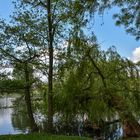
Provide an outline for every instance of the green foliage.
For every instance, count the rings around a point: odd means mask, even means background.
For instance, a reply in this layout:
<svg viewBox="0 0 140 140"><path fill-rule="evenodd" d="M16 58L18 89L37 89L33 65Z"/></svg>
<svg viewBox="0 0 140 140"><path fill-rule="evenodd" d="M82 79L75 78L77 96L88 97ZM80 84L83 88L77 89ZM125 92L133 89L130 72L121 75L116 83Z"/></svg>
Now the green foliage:
<svg viewBox="0 0 140 140"><path fill-rule="evenodd" d="M114 15L114 17L116 20L116 25L124 25L125 28L127 32L135 36L138 41L140 38L140 21L139 23L140 19L140 4L139 0L114 0L113 4L117 5L119 7L120 11L119 13Z"/></svg>
<svg viewBox="0 0 140 140"><path fill-rule="evenodd" d="M25 86L23 82L20 80L12 80L9 79L5 80L0 80L0 93L23 93L24 89L24 85Z"/></svg>
<svg viewBox="0 0 140 140"><path fill-rule="evenodd" d="M55 60L52 68L54 74L52 75L53 95L55 112L65 117L61 119L71 121L77 117L77 115L82 116L85 112L91 120L98 121L101 119L112 118L117 114L122 118L130 112L135 115L137 119L139 119L140 107L139 98L140 100L139 71L139 64L135 64L129 60L122 58L116 51L114 46L106 51L101 51L96 39L96 37L91 34L87 37L85 35L85 31L91 18L98 11L101 15L105 9L113 4L118 5L121 10L119 14L113 15L117 19L116 24L119 25L125 25L127 32L132 33L138 39L140 38L139 23L139 1L123 0L115 0L111 2L107 0L100 1L96 0L75 0L71 1L65 0L56 1L56 0L51 1L52 14L48 15L46 11L47 6L46 1L24 0L15 2L15 7L16 11L13 15L11 24L7 24L3 21L0 21L0 56L1 64L4 65L12 66L13 70L13 79L9 80L7 75L1 74L0 88L0 92L12 92L10 91L18 92L26 87L32 87L32 91L38 96L41 97L41 101L34 101L35 109L39 109L45 114L48 107L46 97L48 90L48 81L44 84L39 81L34 75L39 71L44 76L48 76L48 70L49 66L48 57L50 39L52 40L52 46L54 49L54 54L52 59ZM51 39L49 34L49 23L46 17L52 17L51 23ZM64 42L68 43L68 46L61 47ZM28 75L27 79L24 78Z"/></svg>
<svg viewBox="0 0 140 140"><path fill-rule="evenodd" d="M137 109L138 105L139 106L136 98L135 97L139 98L139 90L140 90L138 85L139 81L138 67L132 62L122 58L116 51L114 47L110 48L109 50L105 52L99 50L95 42L91 43L90 40L85 40L81 37L76 41L71 42L71 53L67 56L71 59L60 67L63 74L61 76L61 82L59 83L59 87L57 91L59 93L55 96L58 101L56 101L57 106L56 109L62 113L71 114L81 114L86 113L90 119L95 121L109 117L109 118L115 116L116 113L119 113L121 118L126 112L133 112L135 115L140 113Z"/></svg>
<svg viewBox="0 0 140 140"><path fill-rule="evenodd" d="M74 3L73 4L74 10L71 11L73 11L73 15L77 15L80 14L78 17L81 17L82 21L85 19L86 19L85 21L91 22L91 17L94 17L95 12L99 12L98 13L103 15L104 11L107 9L108 9L115 7L116 5L119 10L119 12L115 14L114 14L113 18L114 17L116 21L116 25L124 25L126 32L131 34L135 36L137 41L138 40L140 39L140 5L139 7L140 3L139 0L111 0L113 1L108 0L104 0L100 1L96 0L83 0L82 2L77 0L72 2ZM77 17L76 19L75 24L77 21ZM79 19L81 18L78 18Z"/></svg>

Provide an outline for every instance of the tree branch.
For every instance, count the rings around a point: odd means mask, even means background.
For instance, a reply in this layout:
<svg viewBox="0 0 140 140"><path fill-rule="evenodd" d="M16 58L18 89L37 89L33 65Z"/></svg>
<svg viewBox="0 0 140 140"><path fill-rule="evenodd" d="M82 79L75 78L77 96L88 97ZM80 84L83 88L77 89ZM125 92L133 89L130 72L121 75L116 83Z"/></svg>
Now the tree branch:
<svg viewBox="0 0 140 140"><path fill-rule="evenodd" d="M0 51L5 55L10 57L11 58L12 58L18 62L22 63L22 61L21 60L17 58L13 55L9 53L5 50L0 47Z"/></svg>
<svg viewBox="0 0 140 140"><path fill-rule="evenodd" d="M105 78L102 72L92 58L90 54L90 49L87 53L87 55L89 58L93 66L94 66L102 80L104 87L107 88L106 81L105 83Z"/></svg>

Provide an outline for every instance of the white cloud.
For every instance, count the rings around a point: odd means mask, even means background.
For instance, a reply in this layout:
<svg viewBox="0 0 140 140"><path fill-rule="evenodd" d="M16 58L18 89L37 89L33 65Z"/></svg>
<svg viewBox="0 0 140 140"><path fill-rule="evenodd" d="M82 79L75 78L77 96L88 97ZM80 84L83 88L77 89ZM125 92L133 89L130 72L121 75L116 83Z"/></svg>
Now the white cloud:
<svg viewBox="0 0 140 140"><path fill-rule="evenodd" d="M139 47L135 48L135 49L132 53L132 61L136 63L136 62L140 61L140 47Z"/></svg>

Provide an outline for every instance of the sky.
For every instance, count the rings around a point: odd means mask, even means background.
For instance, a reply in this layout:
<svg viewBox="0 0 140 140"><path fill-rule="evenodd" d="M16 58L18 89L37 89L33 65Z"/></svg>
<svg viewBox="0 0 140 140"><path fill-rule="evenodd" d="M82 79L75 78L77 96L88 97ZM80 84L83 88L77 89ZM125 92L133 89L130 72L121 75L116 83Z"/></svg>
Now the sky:
<svg viewBox="0 0 140 140"><path fill-rule="evenodd" d="M97 36L98 43L100 44L101 48L102 49L106 50L108 48L112 46L115 46L118 52L122 57L126 57L136 62L139 60L140 60L140 41L136 41L134 36L132 36L126 33L124 27L119 27L115 26L115 20L112 19L112 16L116 11L115 7L114 9L105 12L105 13L102 18L96 15L95 18L93 27L95 35ZM14 10L12 3L12 0L0 0L0 18L3 18L9 21L9 16Z"/></svg>

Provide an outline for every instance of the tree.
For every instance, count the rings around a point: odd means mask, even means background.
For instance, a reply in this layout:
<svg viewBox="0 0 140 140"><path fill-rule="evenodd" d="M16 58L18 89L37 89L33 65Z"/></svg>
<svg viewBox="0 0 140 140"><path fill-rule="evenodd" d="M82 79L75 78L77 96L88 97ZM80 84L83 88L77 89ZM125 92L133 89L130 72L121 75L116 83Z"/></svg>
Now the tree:
<svg viewBox="0 0 140 140"><path fill-rule="evenodd" d="M116 112L120 114L124 117L126 108L136 107L128 103L133 96L134 90L131 84L136 87L135 78L133 80L130 72L127 72L131 69L128 62L120 57L117 52L111 49L107 52L103 52L98 49L97 43L93 34L89 34L92 38L87 38L84 34L86 33L85 28L95 12L103 12L105 8L109 7L113 4L118 5L120 1L115 0L111 2L107 0L101 1L84 0L80 1L76 0L71 1L67 0L59 0L61 1L53 0L24 0L15 2L15 7L16 11L12 17L12 25L7 25L2 21L0 31L1 35L0 42L1 46L0 51L5 58L10 60L9 62L14 66L20 67L25 76L24 83L25 81L25 95L30 118L34 120L33 115L30 98L32 82L32 74L33 66L37 67L41 67L48 77L47 85L48 85L47 99L48 105L47 107L48 113L47 117L48 121L48 131L53 132L53 117L55 110L66 113L66 115L71 114L75 116L80 113L86 112L92 120L93 115L98 119L102 117L104 118L109 116L113 117ZM128 27L134 18L131 19L131 22L128 22L128 14L125 14L125 20L121 22ZM40 54L40 59L46 58L46 64L42 61L37 60ZM66 48L62 47L63 42L69 43ZM27 49L15 50L17 48L22 46ZM129 92L128 96L125 100L125 92ZM132 5L132 3L128 1L121 1L128 3ZM121 20L121 15L117 15ZM136 29L139 25L137 21ZM61 108L61 106L65 106L65 108ZM103 108L106 112L102 112ZM136 36L139 35L136 31ZM136 70L136 67L131 71ZM68 103L69 99L72 102ZM36 127L33 121L33 125Z"/></svg>
<svg viewBox="0 0 140 140"><path fill-rule="evenodd" d="M26 23L30 28L35 30L38 36L39 35L43 39L45 43L44 45L46 50L47 50L49 59L47 63L48 63L48 95L47 93L48 99L48 129L51 133L52 132L53 124L53 113L54 115L53 106L53 98L54 94L53 89L54 69L57 65L58 64L53 64L57 61L56 58L54 63L54 52L56 52L56 53L61 49L60 46L65 40L66 42L67 37L69 34L69 29L71 29L71 21L73 24L73 20L75 21L72 14L73 14L72 10L69 8L73 8L72 6L73 2L69 1L54 1L56 0L51 1L49 0L45 1L38 0L40 1L31 0L33 1L26 0L22 0L21 3L16 3L17 8L17 12L15 17L16 21L20 20L20 16L22 18L24 14L24 13L28 13L29 16L33 15L37 11L42 14L36 17L36 20L38 20L38 24L36 25L40 28L35 27L33 21L32 24L31 24L27 22ZM78 17L77 18L75 17L80 25L84 23L79 18L80 13L74 15ZM31 21L33 20L30 17ZM27 6L28 8L24 7ZM28 9L33 9L31 10Z"/></svg>
<svg viewBox="0 0 140 140"><path fill-rule="evenodd" d="M71 42L71 52L68 56L70 61L62 61L66 63L61 63L60 73L62 69L61 79L59 83L60 92L57 98L59 101L58 106L58 110L63 114L68 114L68 116L73 115L81 115L85 113L88 114L89 118L93 121L105 120L110 118L112 119L118 116L121 120L125 129L126 123L128 128L124 130L124 135L126 132L126 136L137 136L139 133L139 129L138 118L135 116L139 114L138 108L137 99L139 99L139 90L140 90L138 85L139 81L139 68L132 62L125 59L121 58L114 48L109 49L106 53L99 50L96 41L91 41L81 36L78 38L74 38ZM65 106L67 108L61 108L61 106ZM132 114L129 117L128 114ZM60 101L61 97L61 103Z"/></svg>
<svg viewBox="0 0 140 140"><path fill-rule="evenodd" d="M12 26L8 25L3 22L0 23L5 26L1 26L1 30L0 37L1 37L0 44L0 53L3 59L4 60L14 67L19 68L17 69L21 72L21 76L23 76L24 77L22 81L24 83L22 88L25 90L25 100L26 102L28 115L30 120L31 131L34 132L34 131L38 131L38 128L35 122L33 114L31 99L31 94L32 78L32 62L39 57L38 56L36 46L36 42L35 42L32 40L28 40L31 34L30 33L32 32L26 32L27 28L23 24L19 26ZM16 83L16 80L12 80L15 81ZM11 79L10 83L12 81ZM33 38L33 33L32 36ZM18 88L17 86L16 88Z"/></svg>
<svg viewBox="0 0 140 140"><path fill-rule="evenodd" d="M102 2L94 0L95 1L88 0L82 5L85 5L83 9L83 14L85 11L89 11L91 15L94 15L95 10L101 14L103 14L104 10L112 8L116 6L119 10L120 11L113 16L116 21L116 25L118 26L123 25L125 28L126 32L131 34L135 36L137 41L138 40L140 39L140 7L139 8L140 2L137 0L115 0L111 1L107 0L103 0Z"/></svg>
<svg viewBox="0 0 140 140"><path fill-rule="evenodd" d="M114 0L113 3L113 5L117 5L120 10L120 12L119 13L114 15L114 17L116 20L116 25L124 25L126 32L131 34L135 36L138 41L140 38L140 2L137 0L132 0L134 1L128 0Z"/></svg>

